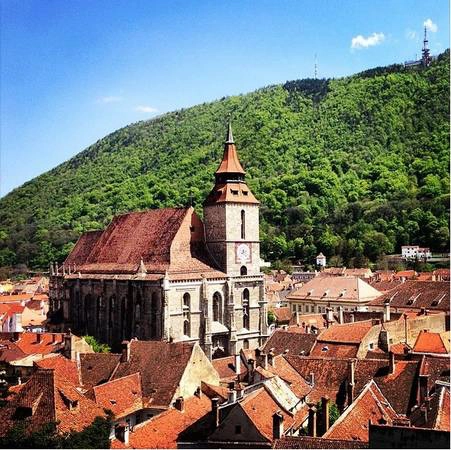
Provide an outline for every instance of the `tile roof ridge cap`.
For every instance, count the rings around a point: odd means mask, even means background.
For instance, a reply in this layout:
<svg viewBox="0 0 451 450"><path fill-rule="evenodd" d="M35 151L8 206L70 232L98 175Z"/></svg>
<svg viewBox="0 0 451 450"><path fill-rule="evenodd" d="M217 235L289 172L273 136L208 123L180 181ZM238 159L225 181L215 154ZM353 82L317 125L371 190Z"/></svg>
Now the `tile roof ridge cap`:
<svg viewBox="0 0 451 450"><path fill-rule="evenodd" d="M141 375L139 371L126 375L117 378L111 379L105 382L95 386L93 386L93 390L94 389L105 386L106 384L113 383L120 381L122 381L127 378L135 377L137 375L140 382L141 384Z"/></svg>

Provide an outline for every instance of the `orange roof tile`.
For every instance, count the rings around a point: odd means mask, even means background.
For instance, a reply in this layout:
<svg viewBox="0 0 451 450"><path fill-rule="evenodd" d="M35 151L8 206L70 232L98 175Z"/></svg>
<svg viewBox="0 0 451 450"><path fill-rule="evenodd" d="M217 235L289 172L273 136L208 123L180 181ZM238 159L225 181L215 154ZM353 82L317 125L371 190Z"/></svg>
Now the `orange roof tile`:
<svg viewBox="0 0 451 450"><path fill-rule="evenodd" d="M143 408L141 384L141 378L139 372L131 375L116 379L97 386L93 388L94 396L96 403L106 409L110 409L114 414L116 418L120 418L139 410Z"/></svg>
<svg viewBox="0 0 451 450"><path fill-rule="evenodd" d="M372 320L365 320L367 321L362 321L343 324L336 324L322 331L318 337L318 341L323 342L352 343L359 344L373 326Z"/></svg>
<svg viewBox="0 0 451 450"><path fill-rule="evenodd" d="M194 396L189 398L184 401L184 410L183 412L175 408L170 409L141 424L138 424L130 434L128 448L177 448L177 440L179 435L191 425L205 415L210 412L211 406L211 401L205 394L200 397ZM121 443L116 447L115 439L112 444L112 448L122 448Z"/></svg>
<svg viewBox="0 0 451 450"><path fill-rule="evenodd" d="M32 413L26 423L31 431L50 421L58 422L57 428L59 432L80 431L91 424L97 416L105 417L105 412L92 401L85 397L75 386L52 369L43 369L39 368L31 377L16 396L4 407L0 409L0 435L4 435L16 421L15 416L18 408L31 408Z"/></svg>
<svg viewBox="0 0 451 450"><path fill-rule="evenodd" d="M64 333L37 333L25 332L21 334L19 340L15 343L23 352L29 355L32 354L46 354L54 352L60 349L64 343Z"/></svg>
<svg viewBox="0 0 451 450"><path fill-rule="evenodd" d="M71 360L59 354L54 356L42 359L34 362L35 365L40 368L50 369L54 369L55 373L62 378L78 386L80 385L80 380L78 368L76 362Z"/></svg>
<svg viewBox="0 0 451 450"><path fill-rule="evenodd" d="M393 419L397 418L397 415L374 381L370 381L360 394L332 426L323 436L325 438L334 439L357 440L367 442L369 439L368 422L377 423L385 423L392 424Z"/></svg>
<svg viewBox="0 0 451 450"><path fill-rule="evenodd" d="M414 345L413 351L421 353L441 353L445 354L449 353L450 344L449 343L449 333L447 337L442 333L434 333L423 330L419 334Z"/></svg>

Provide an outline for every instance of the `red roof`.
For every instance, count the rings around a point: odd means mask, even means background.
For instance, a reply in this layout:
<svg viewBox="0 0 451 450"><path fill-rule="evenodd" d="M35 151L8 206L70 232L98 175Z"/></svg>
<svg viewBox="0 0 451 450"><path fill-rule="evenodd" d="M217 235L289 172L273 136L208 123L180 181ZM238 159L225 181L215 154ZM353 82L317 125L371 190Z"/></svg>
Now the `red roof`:
<svg viewBox="0 0 451 450"><path fill-rule="evenodd" d="M75 385L80 385L80 379L78 370L77 363L61 355L56 355L51 357L50 357L39 360L34 363L37 367L42 368L49 369L53 369L57 375Z"/></svg>
<svg viewBox="0 0 451 450"><path fill-rule="evenodd" d="M392 424L393 420L397 418L397 415L374 381L370 381L366 387L355 400L323 436L324 438L333 439L356 440L367 442L369 439L369 421L377 424L384 423Z"/></svg>
<svg viewBox="0 0 451 450"><path fill-rule="evenodd" d="M20 335L20 339L16 341L16 345L25 353L29 355L34 354L45 354L52 353L60 349L64 343L64 333L37 333L25 332Z"/></svg>
<svg viewBox="0 0 451 450"><path fill-rule="evenodd" d="M325 342L347 343L360 344L362 340L367 334L373 326L372 320L365 320L367 321L362 321L343 324L337 324L323 330L318 337L318 341Z"/></svg>
<svg viewBox="0 0 451 450"><path fill-rule="evenodd" d="M116 418L120 418L139 410L143 409L142 393L141 386L141 378L139 372L131 375L116 379L100 385L93 388L95 402L107 410L111 410L114 414Z"/></svg>
<svg viewBox="0 0 451 450"><path fill-rule="evenodd" d="M369 304L369 306L384 306L384 302L389 302L392 308L415 309L425 308L433 310L439 310L449 312L450 306L450 287L448 282L435 281L422 281L410 280L403 283L373 300Z"/></svg>
<svg viewBox="0 0 451 450"><path fill-rule="evenodd" d="M316 342L317 336L312 334L292 332L289 328L289 330L276 329L264 345L263 351L268 353L271 349L276 356L287 351L289 355L302 355L300 354L308 355Z"/></svg>
<svg viewBox="0 0 451 450"><path fill-rule="evenodd" d="M412 351L422 353L441 353L445 354L449 353L449 336L448 339L448 343L444 342L445 336L441 333L434 333L423 330L418 335Z"/></svg>
<svg viewBox="0 0 451 450"><path fill-rule="evenodd" d="M75 385L62 377L58 372L51 369L38 369L21 389L19 393L4 407L0 409L0 435L4 435L16 422L15 417L19 409L31 410L31 415L26 422L29 429L33 430L51 421L58 422L58 432L80 431L91 424L97 416L105 417L105 412L92 401L82 395Z"/></svg>
<svg viewBox="0 0 451 450"><path fill-rule="evenodd" d="M111 443L111 448L122 448L126 447L131 448L177 448L177 440L180 434L184 431L191 425L207 414L211 409L211 401L205 394L199 397L195 396L189 398L184 401L184 408L183 412L175 408L170 409L141 424L136 425L130 433L128 446L115 439Z"/></svg>
<svg viewBox="0 0 451 450"><path fill-rule="evenodd" d="M222 160L215 174L228 173L233 173L246 174L240 162L237 154L236 145L233 143L229 143L225 142L224 151Z"/></svg>
<svg viewBox="0 0 451 450"><path fill-rule="evenodd" d="M222 273L217 271L206 250L204 242L202 222L192 208L168 208L130 213L114 217L112 221L104 231L91 233L87 236L81 237L66 261L67 265L75 266L76 273L69 276L77 277L76 272L92 274L99 273L106 274L131 273L136 274L141 268L141 261L143 261L143 276L149 276L157 274L161 277L168 270L170 274L191 273L205 273L214 272L216 276L226 276Z"/></svg>
<svg viewBox="0 0 451 450"><path fill-rule="evenodd" d="M115 371L113 378L115 379L139 372L141 375L143 396L147 399L151 399L154 406L169 406L171 403L192 355L194 344L181 342L171 343L156 341L138 341L132 340L130 344L130 359L126 362L121 362Z"/></svg>

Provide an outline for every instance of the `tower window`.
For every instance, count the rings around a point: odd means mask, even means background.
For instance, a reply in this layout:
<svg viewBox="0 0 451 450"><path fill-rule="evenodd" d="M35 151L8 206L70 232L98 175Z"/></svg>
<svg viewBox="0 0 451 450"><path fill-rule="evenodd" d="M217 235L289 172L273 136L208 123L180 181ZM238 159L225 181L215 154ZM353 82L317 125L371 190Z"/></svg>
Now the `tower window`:
<svg viewBox="0 0 451 450"><path fill-rule="evenodd" d="M222 305L220 293L216 292L213 296L213 321L216 321L221 322L222 316Z"/></svg>
<svg viewBox="0 0 451 450"><path fill-rule="evenodd" d="M248 329L250 329L250 318L249 297L249 291L246 287L243 292L242 300L243 312L243 328Z"/></svg>
<svg viewBox="0 0 451 450"><path fill-rule="evenodd" d="M241 239L245 239L245 211L243 210L241 210Z"/></svg>
<svg viewBox="0 0 451 450"><path fill-rule="evenodd" d="M190 305L190 294L186 292L183 296L183 320L184 318L183 325L183 333L185 336L190 337L190 331L191 327L190 320L191 322Z"/></svg>
<svg viewBox="0 0 451 450"><path fill-rule="evenodd" d="M247 267L245 266L241 266L240 271L240 275L247 275Z"/></svg>

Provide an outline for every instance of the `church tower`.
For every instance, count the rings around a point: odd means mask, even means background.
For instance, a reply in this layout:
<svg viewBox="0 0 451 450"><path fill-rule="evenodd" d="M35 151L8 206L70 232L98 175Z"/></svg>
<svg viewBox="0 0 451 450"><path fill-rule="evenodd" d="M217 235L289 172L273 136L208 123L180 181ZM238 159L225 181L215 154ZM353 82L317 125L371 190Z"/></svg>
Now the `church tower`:
<svg viewBox="0 0 451 450"><path fill-rule="evenodd" d="M259 213L259 203L250 190L245 181L245 172L239 161L230 123L229 122L222 160L215 174L215 186L207 197L204 203L204 218L206 242L210 252L221 270L231 277L243 275L256 275L260 273Z"/></svg>

